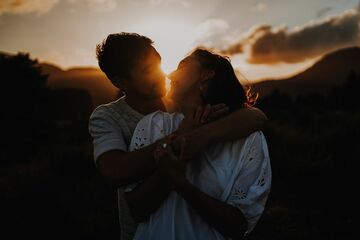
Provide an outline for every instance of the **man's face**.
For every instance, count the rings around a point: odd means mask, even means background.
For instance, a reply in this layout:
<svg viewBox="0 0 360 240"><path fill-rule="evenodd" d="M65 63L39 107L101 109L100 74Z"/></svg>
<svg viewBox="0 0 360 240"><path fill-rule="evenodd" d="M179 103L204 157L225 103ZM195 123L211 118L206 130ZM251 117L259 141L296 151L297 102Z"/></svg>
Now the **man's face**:
<svg viewBox="0 0 360 240"><path fill-rule="evenodd" d="M165 95L166 91L165 84L165 75L161 68L161 58L158 52L152 47L151 47L146 54L138 59L130 73L130 78L128 81L128 89L127 94L133 94L137 95L141 98L149 99L153 99L160 98Z"/></svg>
<svg viewBox="0 0 360 240"><path fill-rule="evenodd" d="M175 101L180 101L184 99L190 91L199 91L199 82L201 70L200 63L196 59L189 57L184 58L179 64L177 69L170 74L169 77L171 81L171 87L169 95Z"/></svg>

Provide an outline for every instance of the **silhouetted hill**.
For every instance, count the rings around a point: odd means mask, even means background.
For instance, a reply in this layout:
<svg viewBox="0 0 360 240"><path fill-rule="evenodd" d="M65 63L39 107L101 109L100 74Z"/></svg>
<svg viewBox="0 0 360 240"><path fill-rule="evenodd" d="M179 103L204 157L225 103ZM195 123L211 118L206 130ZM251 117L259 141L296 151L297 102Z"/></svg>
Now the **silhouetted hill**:
<svg viewBox="0 0 360 240"><path fill-rule="evenodd" d="M44 73L49 75L48 81L48 85L52 88L72 88L86 90L90 94L93 104L93 108L100 104L109 102L115 99L117 95L118 91L111 83L103 73L97 68L73 68L66 70L64 70L54 65L47 63L38 64L42 67Z"/></svg>
<svg viewBox="0 0 360 240"><path fill-rule="evenodd" d="M69 89L60 88L52 90L50 99L51 103L51 107L50 111L53 122L54 120L56 123L61 122L67 122L71 123L76 122L87 122L92 110L91 108L92 104L90 95L86 91L78 89Z"/></svg>
<svg viewBox="0 0 360 240"><path fill-rule="evenodd" d="M265 80L255 85L254 89L260 93L260 96L264 96L270 93L275 89L279 89L279 92L286 93L292 96L294 96L300 93L312 93L310 92L324 93L334 86L338 86L344 83L352 70L353 70L358 74L360 74L360 47L351 47L342 49L329 53L311 67L306 70L305 71L287 79L275 80Z"/></svg>

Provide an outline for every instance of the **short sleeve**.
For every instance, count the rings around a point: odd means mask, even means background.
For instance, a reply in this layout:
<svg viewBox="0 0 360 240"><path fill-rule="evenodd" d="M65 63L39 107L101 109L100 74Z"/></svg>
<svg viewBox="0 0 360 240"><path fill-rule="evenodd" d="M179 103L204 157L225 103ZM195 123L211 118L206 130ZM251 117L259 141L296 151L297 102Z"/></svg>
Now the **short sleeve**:
<svg viewBox="0 0 360 240"><path fill-rule="evenodd" d="M244 149L246 153L243 160L243 166L239 172L235 180L227 203L239 209L244 215L248 222L248 228L245 234L248 234L252 231L262 214L270 191L271 185L272 175L268 150L265 138L262 132L256 132L248 137L247 141L245 144L246 148Z"/></svg>
<svg viewBox="0 0 360 240"><path fill-rule="evenodd" d="M132 151L149 145L169 135L174 132L178 128L180 124L183 119L183 115L176 113L168 114L170 113L160 111L156 111L143 117L138 123L135 129L130 143L129 150Z"/></svg>
<svg viewBox="0 0 360 240"><path fill-rule="evenodd" d="M101 109L96 109L90 117L89 122L89 132L93 139L93 145L94 149L93 150L95 164L97 164L97 160L99 156L105 152L112 150L120 150L127 151L127 145L125 141L122 133L119 128L115 127L120 123L116 123L115 119L111 117L109 113Z"/></svg>

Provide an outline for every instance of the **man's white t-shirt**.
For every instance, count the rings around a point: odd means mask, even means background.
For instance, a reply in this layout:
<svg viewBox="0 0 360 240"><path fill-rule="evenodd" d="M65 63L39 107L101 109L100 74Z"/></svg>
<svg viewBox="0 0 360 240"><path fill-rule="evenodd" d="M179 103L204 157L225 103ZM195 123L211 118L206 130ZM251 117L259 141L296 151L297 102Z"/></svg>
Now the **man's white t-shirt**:
<svg viewBox="0 0 360 240"><path fill-rule="evenodd" d="M128 151L133 133L138 123L143 116L143 115L132 108L125 102L125 98L123 97L110 103L98 106L91 115L89 121L89 132L93 139L95 165L96 164L99 156L104 153L111 150L119 150ZM123 188L118 188L118 200L119 216L121 235L121 240L127 240L133 238L137 225L132 218L123 194Z"/></svg>

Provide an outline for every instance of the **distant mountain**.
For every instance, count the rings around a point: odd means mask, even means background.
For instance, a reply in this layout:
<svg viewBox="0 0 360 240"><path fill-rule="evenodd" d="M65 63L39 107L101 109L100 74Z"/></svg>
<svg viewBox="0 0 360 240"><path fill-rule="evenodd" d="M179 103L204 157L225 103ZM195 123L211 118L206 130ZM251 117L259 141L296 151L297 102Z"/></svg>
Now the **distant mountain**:
<svg viewBox="0 0 360 240"><path fill-rule="evenodd" d="M114 87L101 70L97 68L73 68L66 70L64 70L52 64L46 63L39 64L42 68L43 73L49 75L48 80L48 84L50 87L55 89L70 88L86 90L90 95L92 99L93 107L95 107L101 104L109 102L114 100L118 93L118 89Z"/></svg>
<svg viewBox="0 0 360 240"><path fill-rule="evenodd" d="M260 93L260 97L265 96L270 93L275 89L277 89L281 92L286 93L292 96L295 96L301 93L309 93L314 92L318 93L325 92L333 87L341 85L345 82L351 71L355 71L360 76L360 47L351 47L338 50L330 53L326 55L311 67L304 71L296 75L289 78L278 80L265 80L254 85L254 90Z"/></svg>
<svg viewBox="0 0 360 240"><path fill-rule="evenodd" d="M271 79L265 80L254 85L253 89L260 93L260 98L267 95L276 89L291 96L295 96L301 93L309 93L313 92L320 93L324 93L333 87L341 85L345 82L351 71L355 71L360 76L360 47L351 47L338 50L327 54L312 66L306 70L296 75L289 78L277 80ZM107 78L99 68L72 68L68 70L64 70L54 65L46 63L40 63L44 73L49 74L48 85L53 88L71 88L82 89L88 91L92 99L94 108L100 104L109 102L113 100L117 97L118 91Z"/></svg>

